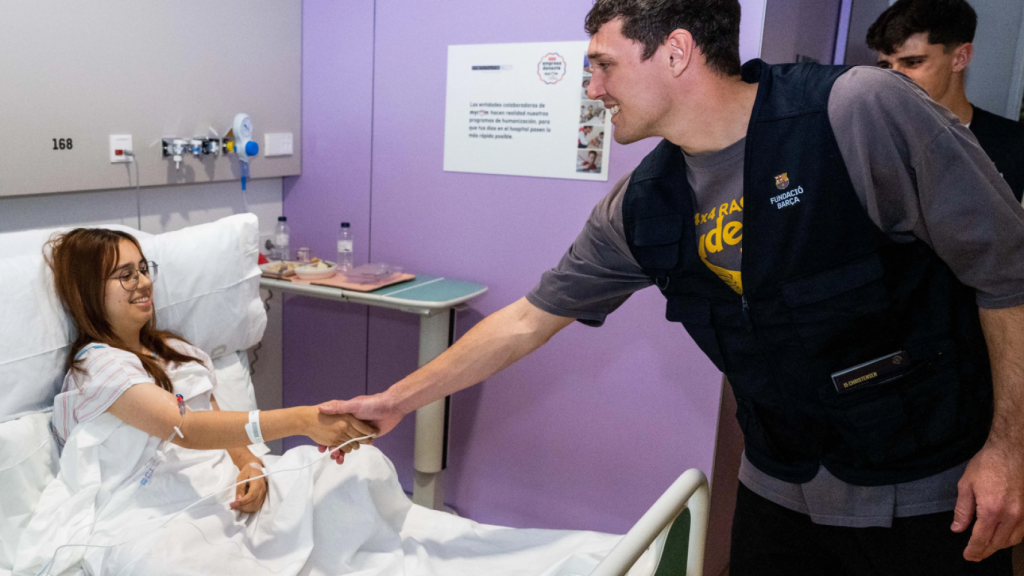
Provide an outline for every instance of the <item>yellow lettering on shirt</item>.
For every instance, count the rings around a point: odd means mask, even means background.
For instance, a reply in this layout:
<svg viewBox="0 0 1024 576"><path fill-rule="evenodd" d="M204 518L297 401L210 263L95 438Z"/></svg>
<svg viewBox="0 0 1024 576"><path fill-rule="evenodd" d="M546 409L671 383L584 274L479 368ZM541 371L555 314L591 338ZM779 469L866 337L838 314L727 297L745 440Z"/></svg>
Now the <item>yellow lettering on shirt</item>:
<svg viewBox="0 0 1024 576"><path fill-rule="evenodd" d="M701 259L707 267L732 289L738 294L743 294L742 280L740 272L727 269L710 263L707 258L707 254L704 248L705 242L705 236L702 235L698 243L699 253Z"/></svg>
<svg viewBox="0 0 1024 576"><path fill-rule="evenodd" d="M733 221L725 225L723 232L722 239L727 245L734 246L738 244L742 241L742 222Z"/></svg>
<svg viewBox="0 0 1024 576"><path fill-rule="evenodd" d="M739 198L716 206L706 213L694 213L695 225L702 229L698 231L700 237L698 243L698 250L702 261L710 270L738 294L743 294L741 272L728 269L710 262L708 255L720 254L728 248L739 250L742 255L743 222L734 220L729 222L725 222L726 217L734 213L743 211L744 200L742 196ZM713 256L717 261L721 256Z"/></svg>
<svg viewBox="0 0 1024 576"><path fill-rule="evenodd" d="M723 249L722 238L724 213L719 215L716 226L706 234L706 250L711 253L715 253L719 252Z"/></svg>

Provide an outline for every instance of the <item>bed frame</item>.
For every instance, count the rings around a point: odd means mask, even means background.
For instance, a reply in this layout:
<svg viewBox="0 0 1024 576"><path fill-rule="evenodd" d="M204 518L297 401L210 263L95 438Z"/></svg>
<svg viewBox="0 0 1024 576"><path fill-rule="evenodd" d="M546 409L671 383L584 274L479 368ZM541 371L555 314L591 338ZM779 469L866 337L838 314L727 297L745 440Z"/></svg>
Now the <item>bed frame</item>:
<svg viewBox="0 0 1024 576"><path fill-rule="evenodd" d="M589 576L624 576L646 550L650 549L658 563L655 576L681 575L681 567L685 564L685 576L702 576L703 571L709 512L709 488L706 476L699 469L690 469L682 474L627 533L619 543ZM675 548L682 548L684 540L686 544L682 551Z"/></svg>

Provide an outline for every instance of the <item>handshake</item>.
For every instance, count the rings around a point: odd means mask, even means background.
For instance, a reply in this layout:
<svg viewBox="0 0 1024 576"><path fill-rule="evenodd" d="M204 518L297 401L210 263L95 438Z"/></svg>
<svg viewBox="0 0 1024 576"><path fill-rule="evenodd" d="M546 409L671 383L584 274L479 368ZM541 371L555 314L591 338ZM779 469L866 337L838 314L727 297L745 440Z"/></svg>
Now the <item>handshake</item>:
<svg viewBox="0 0 1024 576"><path fill-rule="evenodd" d="M404 414L389 402L385 393L371 396L361 396L346 401L334 400L315 406L307 407L309 424L305 435L319 444L320 453L334 448L330 457L339 464L343 463L345 454L357 449L362 444L373 444L373 438L387 433L396 426ZM344 443L367 436L373 436L346 445L336 449Z"/></svg>

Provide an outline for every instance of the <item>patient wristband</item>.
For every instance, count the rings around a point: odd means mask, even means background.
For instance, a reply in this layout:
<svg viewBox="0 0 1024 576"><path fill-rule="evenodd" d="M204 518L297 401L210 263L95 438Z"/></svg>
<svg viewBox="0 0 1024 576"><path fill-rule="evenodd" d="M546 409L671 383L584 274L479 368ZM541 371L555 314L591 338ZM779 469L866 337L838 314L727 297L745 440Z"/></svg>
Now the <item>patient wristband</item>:
<svg viewBox="0 0 1024 576"><path fill-rule="evenodd" d="M245 429L251 444L260 444L264 443L259 421L259 410L249 411L249 417L248 422L245 426Z"/></svg>

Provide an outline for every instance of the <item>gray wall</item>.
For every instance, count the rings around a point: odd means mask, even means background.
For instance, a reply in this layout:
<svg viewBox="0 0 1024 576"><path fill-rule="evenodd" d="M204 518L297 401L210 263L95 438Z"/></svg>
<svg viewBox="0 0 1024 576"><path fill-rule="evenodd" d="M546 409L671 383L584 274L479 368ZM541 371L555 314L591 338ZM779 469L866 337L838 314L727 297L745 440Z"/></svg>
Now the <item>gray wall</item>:
<svg viewBox="0 0 1024 576"><path fill-rule="evenodd" d="M265 132L292 132L295 152L290 156L256 159L252 164L252 177L296 175L300 172L301 42L301 0L181 0L174 2L154 0L32 0L0 0L0 135L0 196L118 188L136 184L123 165L109 163L109 134L132 134L143 186L238 179L239 170L236 158L195 160L187 156L180 171L161 157L161 137L210 135L211 126L223 136L237 112L246 112L254 119L255 139L263 148ZM71 150L53 150L53 138L72 138Z"/></svg>
<svg viewBox="0 0 1024 576"><path fill-rule="evenodd" d="M853 0L845 58L844 63L855 65L875 65L877 61L877 53L869 48L865 41L868 29L881 13L891 5L890 0Z"/></svg>
<svg viewBox="0 0 1024 576"><path fill-rule="evenodd" d="M823 64L832 64L841 0L767 0L761 54L762 59L772 64L796 62L798 55L810 57Z"/></svg>
<svg viewBox="0 0 1024 576"><path fill-rule="evenodd" d="M969 0L978 13L979 21L974 43L975 55L967 71L966 90L969 100L974 104L991 112L1017 119L1017 115L1010 112L1016 107L1010 104L1014 100L1019 107L1020 92L1014 85L1014 71L1024 66L1018 55L1024 10L1024 3L1020 0Z"/></svg>

